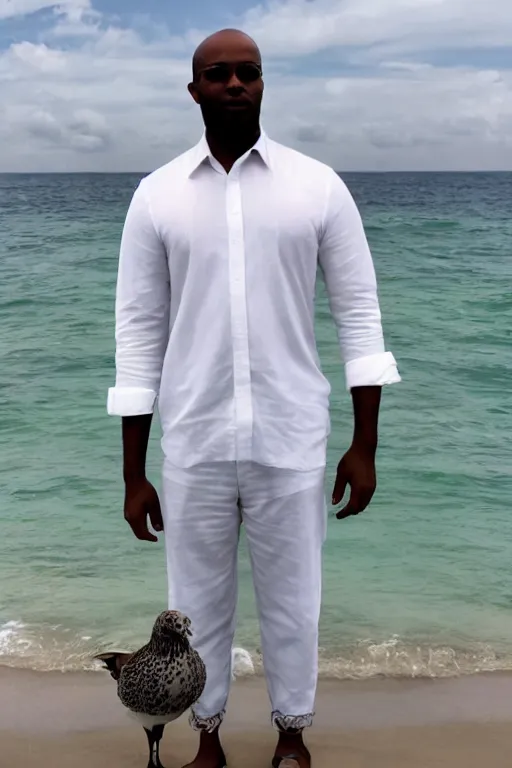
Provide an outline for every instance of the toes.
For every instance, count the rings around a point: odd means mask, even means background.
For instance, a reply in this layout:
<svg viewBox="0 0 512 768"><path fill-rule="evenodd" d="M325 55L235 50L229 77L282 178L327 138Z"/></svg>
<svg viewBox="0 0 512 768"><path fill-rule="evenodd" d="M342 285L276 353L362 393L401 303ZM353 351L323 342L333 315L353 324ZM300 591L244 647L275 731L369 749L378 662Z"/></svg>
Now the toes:
<svg viewBox="0 0 512 768"><path fill-rule="evenodd" d="M290 755L280 756L276 755L272 762L272 768L306 768L310 768L311 764L310 756L303 754L288 754Z"/></svg>
<svg viewBox="0 0 512 768"><path fill-rule="evenodd" d="M297 756L293 755L282 757L276 756L272 763L273 768L300 768L300 764Z"/></svg>

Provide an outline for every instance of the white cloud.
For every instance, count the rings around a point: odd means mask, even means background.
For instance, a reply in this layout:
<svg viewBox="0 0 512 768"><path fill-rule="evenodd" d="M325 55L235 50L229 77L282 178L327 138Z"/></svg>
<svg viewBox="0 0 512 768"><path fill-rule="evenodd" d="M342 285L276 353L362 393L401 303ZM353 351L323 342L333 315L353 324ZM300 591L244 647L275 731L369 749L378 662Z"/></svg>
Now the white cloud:
<svg viewBox="0 0 512 768"><path fill-rule="evenodd" d="M62 51L49 49L45 44L37 45L27 41L11 45L10 51L12 64L16 61L20 63L20 75L22 69L28 72L32 72L36 70L41 73L48 74L53 74L64 71L66 67L66 56Z"/></svg>
<svg viewBox="0 0 512 768"><path fill-rule="evenodd" d="M12 126L21 132L25 140L29 140L43 152L52 153L56 150L65 152L72 151L89 153L102 151L108 147L111 139L111 134L103 116L91 110L61 110L55 109L16 107L7 111Z"/></svg>
<svg viewBox="0 0 512 768"><path fill-rule="evenodd" d="M256 7L246 14L245 27L262 45L263 51L272 56L288 56L314 53L332 46L343 46L349 48L367 47L366 54L369 58L392 53L408 54L421 50L509 46L512 26L512 4L507 0L486 0L485 4L466 0L313 0L289 0L285 2L274 2Z"/></svg>
<svg viewBox="0 0 512 768"><path fill-rule="evenodd" d="M54 38L63 37L71 38L96 37L101 34L100 21L101 23L102 15L88 6L74 6L72 5L65 8L60 7L54 8L54 13L59 18L57 22L50 32L49 36Z"/></svg>
<svg viewBox="0 0 512 768"><path fill-rule="evenodd" d="M512 167L512 73L501 75L496 72L478 72L468 69L438 69L433 67L417 71L394 72L392 77L337 78L305 82L297 80L294 85L281 83L272 98L272 113L277 134L284 142L294 137L298 147L330 162L340 169L404 169Z"/></svg>
<svg viewBox="0 0 512 768"><path fill-rule="evenodd" d="M0 0L0 19L7 19L19 16L23 16L47 9L59 8L63 12L71 12L77 9L86 9L90 7L90 0L59 0L59 2L55 2L51 0Z"/></svg>
<svg viewBox="0 0 512 768"><path fill-rule="evenodd" d="M451 30L453 47L462 46L468 29L475 39L499 48L505 36L504 22L512 13L502 0L488 0L485 10L460 0L292 0L253 9L240 24L255 35L265 55L266 85L264 124L271 135L341 169L470 168L512 168L512 71L508 69L435 66L417 52L443 48ZM201 130L200 115L185 89L190 75L190 56L196 42L209 31L192 30L178 39L159 27L149 43L134 30L111 25L84 0L54 5L55 23L48 33L14 44L0 54L0 170L147 170L161 164L196 140ZM351 75L336 65L348 48L365 69ZM48 4L17 0L12 3L0 0L0 18L11 3L20 15ZM324 54L330 45L330 77L321 76L320 58L297 59L303 54Z"/></svg>

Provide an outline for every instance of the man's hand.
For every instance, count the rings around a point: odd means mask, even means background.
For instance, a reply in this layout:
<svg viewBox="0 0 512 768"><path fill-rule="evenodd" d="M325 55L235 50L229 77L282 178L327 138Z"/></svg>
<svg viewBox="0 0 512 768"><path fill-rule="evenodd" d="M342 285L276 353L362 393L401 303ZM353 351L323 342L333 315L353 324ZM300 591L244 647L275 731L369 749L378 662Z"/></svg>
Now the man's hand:
<svg viewBox="0 0 512 768"><path fill-rule="evenodd" d="M333 506L342 502L347 486L350 485L350 498L345 507L336 514L337 519L343 519L359 514L367 508L376 490L375 452L353 445L341 460L338 466L336 479L332 497Z"/></svg>
<svg viewBox="0 0 512 768"><path fill-rule="evenodd" d="M138 481L126 484L125 491L124 516L136 537L140 540L154 542L159 540L148 530L148 517L154 530L158 532L163 531L163 522L160 503L157 492L151 483L145 478Z"/></svg>

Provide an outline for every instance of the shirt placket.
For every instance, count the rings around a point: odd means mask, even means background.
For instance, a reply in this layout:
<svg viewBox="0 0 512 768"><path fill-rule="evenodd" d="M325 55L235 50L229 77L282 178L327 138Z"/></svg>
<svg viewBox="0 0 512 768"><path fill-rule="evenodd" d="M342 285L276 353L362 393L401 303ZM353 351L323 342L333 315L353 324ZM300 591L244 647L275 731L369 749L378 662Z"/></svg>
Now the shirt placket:
<svg viewBox="0 0 512 768"><path fill-rule="evenodd" d="M238 461L251 460L253 417L250 370L245 269L245 249L240 176L240 167L234 167L227 178L226 200L229 246L229 276L233 356L236 441L236 457Z"/></svg>

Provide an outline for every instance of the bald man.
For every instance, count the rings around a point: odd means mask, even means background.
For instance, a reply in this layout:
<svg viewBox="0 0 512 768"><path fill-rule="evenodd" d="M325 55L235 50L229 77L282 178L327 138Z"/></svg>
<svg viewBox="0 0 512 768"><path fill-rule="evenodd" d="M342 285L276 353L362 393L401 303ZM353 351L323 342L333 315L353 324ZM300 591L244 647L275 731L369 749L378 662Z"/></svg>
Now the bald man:
<svg viewBox="0 0 512 768"><path fill-rule="evenodd" d="M314 334L315 285L318 267L323 275L345 365L346 385L353 399L354 431L352 444L339 463L332 501L337 506L350 486L349 499L336 516L341 519L364 512L375 492L378 413L382 386L400 381L394 356L385 350L373 263L357 208L345 185L330 167L272 141L259 127L263 85L261 56L254 41L241 32L226 29L204 40L194 55L190 93L202 112L206 131L196 146L142 180L131 201L122 236L116 302L116 385L109 391L108 412L122 417L126 519L137 538L152 542L163 529L166 541L170 607L183 611L193 620L194 644L206 663L208 679L203 695L192 711L191 724L201 735L193 768L219 768L226 763L218 732L228 701L237 594L236 562L240 527L243 521L249 546L260 623L264 664L278 742L272 765L290 768L310 768L311 759L301 734L313 721L317 679L318 627L321 599L321 558L327 519L324 487L330 386L320 369ZM156 490L146 479L145 458L156 398L163 430L162 511Z"/></svg>

